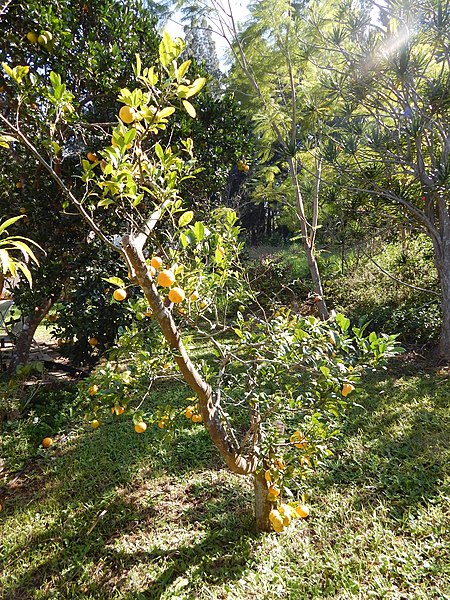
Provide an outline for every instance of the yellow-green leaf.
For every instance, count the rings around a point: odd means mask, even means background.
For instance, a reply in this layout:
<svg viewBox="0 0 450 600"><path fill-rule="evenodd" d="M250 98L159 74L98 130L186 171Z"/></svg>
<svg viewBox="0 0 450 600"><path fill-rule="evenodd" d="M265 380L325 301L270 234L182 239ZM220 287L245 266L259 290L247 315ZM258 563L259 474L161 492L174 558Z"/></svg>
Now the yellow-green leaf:
<svg viewBox="0 0 450 600"><path fill-rule="evenodd" d="M175 112L175 108L173 107L166 107L159 111L158 110L157 117L160 119L165 118L171 115Z"/></svg>
<svg viewBox="0 0 450 600"><path fill-rule="evenodd" d="M198 78L189 86L189 90L185 98L188 98L193 96L197 94L204 86L206 82L206 78L201 77L199 78Z"/></svg>
<svg viewBox="0 0 450 600"><path fill-rule="evenodd" d="M192 220L194 216L194 215L193 211L186 211L186 212L182 214L180 218L178 223L179 227L184 227L189 224Z"/></svg>
<svg viewBox="0 0 450 600"><path fill-rule="evenodd" d="M186 100L183 99L182 102L185 109L188 114L193 118L197 117L196 116L196 111L194 107L191 103Z"/></svg>

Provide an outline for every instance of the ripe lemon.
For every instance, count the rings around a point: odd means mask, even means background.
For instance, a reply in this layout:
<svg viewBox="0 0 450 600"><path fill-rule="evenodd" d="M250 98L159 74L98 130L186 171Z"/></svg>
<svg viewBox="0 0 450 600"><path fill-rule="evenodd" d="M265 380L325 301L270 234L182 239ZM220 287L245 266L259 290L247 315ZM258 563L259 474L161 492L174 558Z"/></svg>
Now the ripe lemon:
<svg viewBox="0 0 450 600"><path fill-rule="evenodd" d="M127 293L126 290L122 288L119 288L115 290L113 294L113 298L117 301L122 301L127 297Z"/></svg>
<svg viewBox="0 0 450 600"><path fill-rule="evenodd" d="M162 271L161 271L158 276L157 281L158 284L163 287L171 287L175 281L175 276L172 270L167 269Z"/></svg>
<svg viewBox="0 0 450 600"><path fill-rule="evenodd" d="M271 474L270 470L266 470L264 474L264 477L267 482L271 482L272 481Z"/></svg>
<svg viewBox="0 0 450 600"><path fill-rule="evenodd" d="M199 298L199 292L196 290L194 290L189 296L189 300L192 301L197 301Z"/></svg>
<svg viewBox="0 0 450 600"><path fill-rule="evenodd" d="M202 422L202 416L199 414L194 414L192 417L192 422L194 423L198 423Z"/></svg>
<svg viewBox="0 0 450 600"><path fill-rule="evenodd" d="M298 518L305 518L309 516L310 511L308 506L306 505L300 505L295 508L295 512Z"/></svg>
<svg viewBox="0 0 450 600"><path fill-rule="evenodd" d="M93 429L95 429L99 428L101 424L99 420L95 419L91 421L90 424Z"/></svg>
<svg viewBox="0 0 450 600"><path fill-rule="evenodd" d="M88 390L88 394L92 396L93 395L94 395L98 392L99 388L98 386L94 384L95 385L90 386Z"/></svg>
<svg viewBox="0 0 450 600"><path fill-rule="evenodd" d="M277 523L272 523L273 528L275 532L280 533L283 531L284 527L283 523L281 523L275 522Z"/></svg>
<svg viewBox="0 0 450 600"><path fill-rule="evenodd" d="M88 160L92 162L96 162L98 159L97 155L94 153L90 151L91 152L88 152L86 156L87 156Z"/></svg>
<svg viewBox="0 0 450 600"><path fill-rule="evenodd" d="M45 448L49 448L53 443L53 442L52 438L48 437L45 437L42 442L42 446Z"/></svg>
<svg viewBox="0 0 450 600"><path fill-rule="evenodd" d="M276 509L272 509L269 514L269 519L272 523L273 520L280 519L281 517L280 512Z"/></svg>
<svg viewBox="0 0 450 600"><path fill-rule="evenodd" d="M150 309L145 312L145 316L151 318L153 314L153 310L151 309Z"/></svg>
<svg viewBox="0 0 450 600"><path fill-rule="evenodd" d="M119 113L119 117L124 123L129 124L133 123L135 121L136 117L136 111L131 107L125 105L120 109Z"/></svg>
<svg viewBox="0 0 450 600"><path fill-rule="evenodd" d="M176 304L181 303L185 298L185 294L184 290L178 287L175 287L170 290L168 295L171 302L175 303Z"/></svg>
<svg viewBox="0 0 450 600"><path fill-rule="evenodd" d="M287 527L291 522L294 515L292 510L290 506L285 504L281 504L279 508L280 515L282 516L284 526Z"/></svg>
<svg viewBox="0 0 450 600"><path fill-rule="evenodd" d="M275 499L279 496L280 492L280 490L275 486L270 486L268 490L268 496L269 500Z"/></svg>
<svg viewBox="0 0 450 600"><path fill-rule="evenodd" d="M189 406L188 406L185 411L185 415L187 419L191 419L193 417L194 413L193 407Z"/></svg>
<svg viewBox="0 0 450 600"><path fill-rule="evenodd" d="M88 339L88 341L89 345L93 347L97 346L99 342L97 338L93 337L92 337Z"/></svg>
<svg viewBox="0 0 450 600"><path fill-rule="evenodd" d="M166 425L168 420L167 417L163 417L158 423L158 427L162 429L164 429Z"/></svg>
<svg viewBox="0 0 450 600"><path fill-rule="evenodd" d="M36 44L38 41L38 34L35 32L29 31L26 36L28 40L29 41L34 44Z"/></svg>
<svg viewBox="0 0 450 600"><path fill-rule="evenodd" d="M162 258L158 256L154 256L151 260L151 266L155 268L155 269L159 269L162 267L163 263L163 262Z"/></svg>
<svg viewBox="0 0 450 600"><path fill-rule="evenodd" d="M141 433L145 432L147 428L147 424L145 422L141 421L141 422L136 423L134 427L135 431L140 434Z"/></svg>
<svg viewBox="0 0 450 600"><path fill-rule="evenodd" d="M120 415L124 413L125 409L123 406L113 406L111 410L112 413L118 415Z"/></svg>
<svg viewBox="0 0 450 600"><path fill-rule="evenodd" d="M353 385L348 383L344 383L342 387L341 392L342 396L346 397L349 393L351 393L355 388Z"/></svg>
<svg viewBox="0 0 450 600"><path fill-rule="evenodd" d="M19 181L17 181L15 185L17 189L22 189L24 186L23 182Z"/></svg>

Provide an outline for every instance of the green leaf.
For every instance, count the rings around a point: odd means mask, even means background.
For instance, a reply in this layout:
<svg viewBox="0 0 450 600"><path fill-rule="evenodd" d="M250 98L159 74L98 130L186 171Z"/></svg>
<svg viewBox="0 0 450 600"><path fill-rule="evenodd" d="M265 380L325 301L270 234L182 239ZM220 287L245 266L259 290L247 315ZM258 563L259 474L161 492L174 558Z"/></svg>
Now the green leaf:
<svg viewBox="0 0 450 600"><path fill-rule="evenodd" d="M158 141L155 145L155 152L160 161L163 163L165 158L164 151Z"/></svg>
<svg viewBox="0 0 450 600"><path fill-rule="evenodd" d="M136 78L139 78L141 73L141 61L140 56L137 52L135 55L136 61L136 66L134 67L134 71Z"/></svg>
<svg viewBox="0 0 450 600"><path fill-rule="evenodd" d="M133 127L132 127L124 133L123 140L124 140L124 144L127 145L133 141L135 139L136 135L136 129Z"/></svg>
<svg viewBox="0 0 450 600"><path fill-rule="evenodd" d="M0 147L10 148L10 142L18 141L13 136L7 135L0 135Z"/></svg>
<svg viewBox="0 0 450 600"><path fill-rule="evenodd" d="M18 83L20 83L23 78L28 74L30 68L28 65L24 66L19 65L13 68L9 67L6 63L2 63L3 68L8 75Z"/></svg>
<svg viewBox="0 0 450 600"><path fill-rule="evenodd" d="M19 263L16 263L17 268L22 271L22 272L25 276L29 284L30 288L32 287L32 277L30 272L28 268L25 263L21 262L17 262Z"/></svg>
<svg viewBox="0 0 450 600"><path fill-rule="evenodd" d="M184 48L185 44L180 38L173 40L166 30L164 31L163 38L159 46L159 58L161 63L163 67L168 67L173 60L176 59Z"/></svg>
<svg viewBox="0 0 450 600"><path fill-rule="evenodd" d="M195 236L197 240L197 241L201 241L204 239L205 235L205 228L202 222L198 221L197 221L193 227L191 227L191 229Z"/></svg>
<svg viewBox="0 0 450 600"><path fill-rule="evenodd" d="M187 211L180 216L179 221L178 223L179 227L184 227L188 225L192 220L194 216L194 215L193 211Z"/></svg>
<svg viewBox="0 0 450 600"><path fill-rule="evenodd" d="M322 373L326 378L328 377L330 373L330 369L329 368L325 366L321 366L320 369L320 370Z"/></svg>
<svg viewBox="0 0 450 600"><path fill-rule="evenodd" d="M121 278L117 277L111 277L109 278L101 278L105 281L119 287L125 287L125 283L124 282Z"/></svg>
<svg viewBox="0 0 450 600"><path fill-rule="evenodd" d="M214 257L215 262L219 264L223 262L224 258L224 256L222 252L219 248L216 248L215 252Z"/></svg>
<svg viewBox="0 0 450 600"><path fill-rule="evenodd" d="M198 78L189 86L189 90L186 96L183 97L187 98L191 97L195 95L203 88L206 83L206 78L201 77L199 78Z"/></svg>
<svg viewBox="0 0 450 600"><path fill-rule="evenodd" d="M350 320L340 313L338 313L335 318L337 323L343 332L347 331L350 325Z"/></svg>
<svg viewBox="0 0 450 600"><path fill-rule="evenodd" d="M159 111L158 111L157 116L160 120L161 119L165 118L171 115L175 112L175 108L173 107L166 107Z"/></svg>
<svg viewBox="0 0 450 600"><path fill-rule="evenodd" d="M25 215L20 215L18 216L12 217L8 219L0 225L0 234L4 231L11 225L18 221L19 219L24 218Z"/></svg>
<svg viewBox="0 0 450 600"><path fill-rule="evenodd" d="M10 238L10 243L14 246L21 251L25 258L25 259L29 257L34 262L39 266L39 262L32 250L27 244L22 241L15 238Z"/></svg>
<svg viewBox="0 0 450 600"><path fill-rule="evenodd" d="M186 73L191 63L191 60L188 60L183 63L182 63L178 69L177 79L179 83Z"/></svg>
<svg viewBox="0 0 450 600"><path fill-rule="evenodd" d="M194 107L191 103L186 100L184 100L183 98L182 103L187 113L193 118L197 117L196 116L196 111Z"/></svg>

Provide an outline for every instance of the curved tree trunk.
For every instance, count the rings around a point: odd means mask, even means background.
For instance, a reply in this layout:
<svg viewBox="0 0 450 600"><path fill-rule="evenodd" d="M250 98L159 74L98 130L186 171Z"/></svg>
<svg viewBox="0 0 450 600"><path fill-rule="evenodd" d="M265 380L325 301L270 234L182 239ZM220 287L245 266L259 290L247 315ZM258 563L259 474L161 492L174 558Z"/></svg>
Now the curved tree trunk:
<svg viewBox="0 0 450 600"><path fill-rule="evenodd" d="M173 351L174 358L185 380L198 398L200 412L205 426L213 442L218 449L223 459L232 472L239 474L250 474L255 472L259 461L255 453L246 456L242 455L234 440L227 434L219 414L220 407L215 401L211 386L205 382L191 361L184 346L179 332L170 312L163 303L148 269L140 244L130 236L125 236L122 241L124 251L130 264L133 268L138 282L144 293L152 309L166 340Z"/></svg>
<svg viewBox="0 0 450 600"><path fill-rule="evenodd" d="M54 298L45 301L40 307L36 307L33 313L26 318L22 329L16 338L14 347L9 366L9 373L13 375L19 366L26 364L28 360L33 339L37 328L54 303Z"/></svg>

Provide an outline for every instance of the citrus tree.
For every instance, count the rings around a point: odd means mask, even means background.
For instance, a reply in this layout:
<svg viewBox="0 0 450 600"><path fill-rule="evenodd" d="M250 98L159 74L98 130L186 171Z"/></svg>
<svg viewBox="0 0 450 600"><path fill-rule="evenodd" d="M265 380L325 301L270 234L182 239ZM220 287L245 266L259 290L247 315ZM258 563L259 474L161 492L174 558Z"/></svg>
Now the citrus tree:
<svg viewBox="0 0 450 600"><path fill-rule="evenodd" d="M173 115L182 110L195 119L193 99L205 84L205 78L188 76L191 61L178 61L184 44L165 33L160 44L158 64L143 68L139 56L134 68L135 87L121 89L118 99L121 105L110 144L82 160L84 192L78 197L66 186L51 165L52 139L49 134L49 156L43 156L19 125L0 115L2 124L46 169L95 235L120 256L129 271L126 278L113 273L107 278L113 302L126 303L136 316L136 324L123 335L124 356L117 351L84 388L87 396L92 398L91 427L97 428L106 414L131 414L136 432L143 434L151 422L163 430L175 426L180 417L196 424L203 424L227 466L235 473L254 476L257 529L282 531L295 516L306 517L309 509L299 500L289 503L289 480L301 482L309 468L320 465L330 451L330 442L336 434L339 415L365 366L374 367L395 350L394 338L372 334L367 337L340 314L333 323L303 318L286 312L267 314L251 290L239 261L239 230L233 210L220 207L203 216L185 206L178 192L183 181L199 174L190 137L175 146L160 143ZM145 403L150 385L160 374L177 370L190 389L184 406L163 407ZM196 361L183 339L183 333L199 335L215 357ZM73 100L60 78L52 74L49 94L64 115L64 104ZM154 336L155 323L160 333Z"/></svg>
<svg viewBox="0 0 450 600"><path fill-rule="evenodd" d="M17 102L15 80L0 68L0 102L2 113L11 120L18 118L40 153L48 154L48 127L52 127L52 143L61 150L52 152L51 163L61 179L77 195L82 194L81 157L85 158L111 142L111 132L119 105L117 98L120 89L130 84L134 76L130 67L137 51L147 65L156 57L160 37L157 32L155 11L141 0L95 0L77 5L67 0L32 0L10 3L2 17L2 38L0 42L0 62L27 67L30 71L23 81L21 101ZM119 328L128 324L130 315L121 305L104 301L104 281L116 253L105 245L101 251L89 235L90 229L69 204L46 171L23 147L15 145L13 161L6 152L0 154L0 204L4 198L8 217L21 213L26 215L17 225L19 234L29 236L46 247L46 255L37 271L30 266L35 282L32 291L23 286L15 292L15 300L28 322L26 339L17 340L11 367L26 362L31 339L30 335L46 314L50 319L52 335L62 344L61 351L75 363L91 365L112 342ZM232 97L215 98L203 92L200 102L199 118L194 121L187 114L180 111L173 116L171 129L159 132L161 143L170 136L172 143L188 135L195 140L200 156L204 156L202 180L187 179L179 184L187 203L209 210L220 201L221 184L226 180L229 168L237 159L243 147L248 147L249 127ZM61 77L72 94L72 101L64 104L47 94L48 74ZM87 342L92 338L100 340L96 347ZM80 310L80 305L88 306L88 310Z"/></svg>

